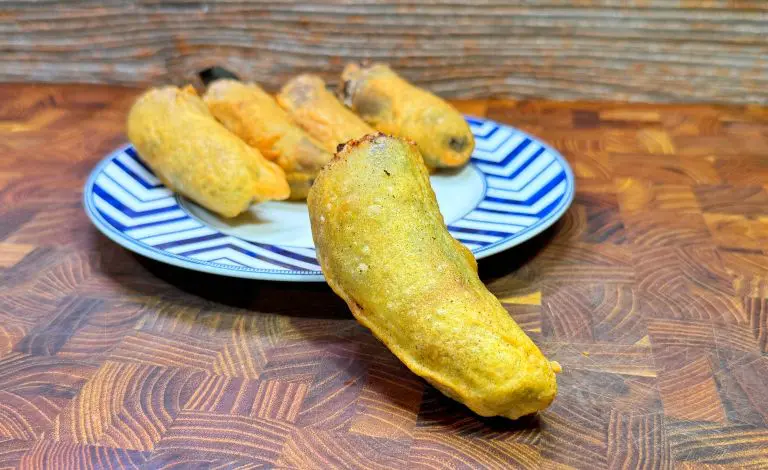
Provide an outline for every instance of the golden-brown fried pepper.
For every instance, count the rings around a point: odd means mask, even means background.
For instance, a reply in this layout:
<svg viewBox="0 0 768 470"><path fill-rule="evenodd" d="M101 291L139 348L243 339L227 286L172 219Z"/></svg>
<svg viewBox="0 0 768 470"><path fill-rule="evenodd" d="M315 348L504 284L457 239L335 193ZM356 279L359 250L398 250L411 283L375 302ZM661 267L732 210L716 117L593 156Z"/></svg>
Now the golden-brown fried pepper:
<svg viewBox="0 0 768 470"><path fill-rule="evenodd" d="M460 113L451 105L437 96L411 84L399 76L386 65L378 64L363 68L355 64L348 64L342 73L339 93L343 102L368 123L379 131L412 140L417 144L428 167L432 168L455 167L463 165L468 161L474 149L474 137L467 123Z"/></svg>
<svg viewBox="0 0 768 470"><path fill-rule="evenodd" d="M278 102L292 117L303 128L312 136L323 144L328 151L335 152L338 145L375 131L357 116L348 109L330 92L326 89L325 84L320 77L313 75L300 75L289 81L281 90L277 97Z"/></svg>
<svg viewBox="0 0 768 470"><path fill-rule="evenodd" d="M311 227L319 261L328 284L347 304L360 323L365 326L414 372L424 378L449 397L457 399L482 416L502 415L512 419L546 408L555 397L557 388L555 377L560 365L548 361L479 279L473 263L448 232L429 181L427 170L416 147L403 140L382 135L370 135L347 144L318 176L308 198Z"/></svg>
<svg viewBox="0 0 768 470"><path fill-rule="evenodd" d="M332 153L324 149L321 144L311 137L293 121L289 115L277 104L274 98L257 85L252 83L247 84L231 79L213 81L202 98L213 115L232 132L257 149L268 159L275 162L284 170L291 189L291 200L305 199L317 172L333 157Z"/></svg>
<svg viewBox="0 0 768 470"><path fill-rule="evenodd" d="M253 201L279 200L288 198L290 190L283 171L279 166L267 160L255 149L248 145L217 122L193 88L189 87L182 90L169 86L147 91L136 102L131 109L127 121L127 135L142 159L147 163L166 186L207 208L226 217L233 217L246 210Z"/></svg>

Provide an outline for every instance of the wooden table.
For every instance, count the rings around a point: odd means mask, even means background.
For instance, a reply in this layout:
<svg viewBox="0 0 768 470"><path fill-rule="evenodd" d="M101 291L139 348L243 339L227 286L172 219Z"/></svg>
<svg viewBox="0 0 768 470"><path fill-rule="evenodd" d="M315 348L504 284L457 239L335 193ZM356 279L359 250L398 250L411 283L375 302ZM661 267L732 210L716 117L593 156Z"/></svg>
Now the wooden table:
<svg viewBox="0 0 768 470"><path fill-rule="evenodd" d="M138 258L105 238L89 223L81 204L83 180L99 159L124 141L123 118L138 90L106 87L3 85L0 94L0 467L142 467L285 468L511 468L706 468L705 463L768 469L768 110L755 108L574 103L471 101L457 104L466 112L513 124L550 142L570 160L578 179L576 201L562 222L530 243L479 263L483 279L550 358L563 364L558 398L545 413L517 421L478 418L410 373L360 325L325 285L269 283L221 278L185 271Z"/></svg>

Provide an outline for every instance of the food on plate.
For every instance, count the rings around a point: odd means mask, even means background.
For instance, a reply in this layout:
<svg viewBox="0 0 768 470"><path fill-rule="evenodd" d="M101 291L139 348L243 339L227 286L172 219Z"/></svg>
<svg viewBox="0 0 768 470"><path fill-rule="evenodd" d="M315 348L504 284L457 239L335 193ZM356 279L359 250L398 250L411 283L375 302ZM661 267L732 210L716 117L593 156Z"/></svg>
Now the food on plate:
<svg viewBox="0 0 768 470"><path fill-rule="evenodd" d="M290 192L283 170L277 165L267 160L255 149L251 147L229 131L216 120L191 86L181 89L171 86L148 90L138 99L131 109L127 121L127 134L140 156L152 169L165 186L226 217L233 217L247 210L253 201L277 200L286 199Z"/></svg>
<svg viewBox="0 0 768 470"><path fill-rule="evenodd" d="M398 138L375 134L347 143L318 176L309 194L308 202L312 231L318 259L328 284L347 304L356 318L414 372L427 380L446 395L463 403L482 416L500 415L513 419L546 408L554 399L557 389L555 374L561 369L556 362L549 362L477 276L475 260L448 232L429 181L428 172L415 145Z"/></svg>
<svg viewBox="0 0 768 470"><path fill-rule="evenodd" d="M320 77L313 75L300 75L289 81L281 90L277 96L278 103L291 115L293 119L313 137L319 141L329 152L335 152L338 145L376 131L338 101L334 94L327 90L323 81Z"/></svg>
<svg viewBox="0 0 768 470"><path fill-rule="evenodd" d="M437 96L406 81L384 64L376 64L369 67L361 67L356 64L348 64L342 73L339 93L343 102L368 123L379 131L412 140L417 144L428 167L432 168L455 167L463 165L469 160L475 145L473 135L465 119L453 106Z"/></svg>
<svg viewBox="0 0 768 470"><path fill-rule="evenodd" d="M220 79L211 83L203 97L211 112L225 127L249 144L259 150L265 158L275 162L284 170L291 189L291 199L297 200L305 199L317 172L333 157L332 153L323 148L321 144L300 128L272 97L256 84L227 79Z"/></svg>

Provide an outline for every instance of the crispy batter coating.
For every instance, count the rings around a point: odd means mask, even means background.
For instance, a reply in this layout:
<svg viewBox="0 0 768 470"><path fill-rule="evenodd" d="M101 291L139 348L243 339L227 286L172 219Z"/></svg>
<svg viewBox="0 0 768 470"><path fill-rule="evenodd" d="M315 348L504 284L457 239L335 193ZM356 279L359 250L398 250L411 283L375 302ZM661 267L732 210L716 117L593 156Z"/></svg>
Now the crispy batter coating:
<svg viewBox="0 0 768 470"><path fill-rule="evenodd" d="M329 152L336 152L337 146L351 140L376 131L347 108L330 92L326 89L325 84L320 77L313 75L300 75L289 81L281 90L277 97L278 104L285 109L300 126L321 143Z"/></svg>
<svg viewBox="0 0 768 470"><path fill-rule="evenodd" d="M203 97L211 112L225 127L262 153L264 157L275 162L284 170L291 189L290 199L295 200L305 199L317 172L333 157L332 153L324 149L322 145L300 128L272 97L256 84L227 79L223 79L212 82Z"/></svg>
<svg viewBox="0 0 768 470"><path fill-rule="evenodd" d="M255 149L248 145L217 122L192 87L181 89L170 86L148 90L138 99L131 109L127 121L127 135L142 159L147 163L166 186L207 208L226 217L233 217L246 210L253 201L276 200L287 199L290 190L283 171L279 166L267 160Z"/></svg>
<svg viewBox="0 0 768 470"><path fill-rule="evenodd" d="M339 94L343 102L368 123L379 131L414 141L418 146L426 164L431 168L455 167L463 165L469 160L475 145L473 135L465 119L453 106L437 96L406 81L384 64L378 64L362 68L356 64L348 64L342 73Z"/></svg>
<svg viewBox="0 0 768 470"><path fill-rule="evenodd" d="M546 408L556 396L555 372L560 366L548 361L480 280L473 264L447 230L428 178L428 173L416 146L403 140L378 134L348 143L318 176L308 198L311 225L319 262L329 285L347 304L360 323L365 326L414 372L424 378L448 396L461 402L482 416L502 415L513 419Z"/></svg>

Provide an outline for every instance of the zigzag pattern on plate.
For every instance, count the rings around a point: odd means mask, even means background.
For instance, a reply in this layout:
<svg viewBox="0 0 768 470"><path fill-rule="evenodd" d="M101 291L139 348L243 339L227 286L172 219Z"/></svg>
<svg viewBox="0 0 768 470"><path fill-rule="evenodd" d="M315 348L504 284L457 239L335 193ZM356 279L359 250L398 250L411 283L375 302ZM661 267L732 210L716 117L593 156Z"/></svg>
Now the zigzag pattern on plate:
<svg viewBox="0 0 768 470"><path fill-rule="evenodd" d="M560 204L567 193L569 180L567 171L561 156L526 134L510 127L499 125L491 121L468 118L471 130L475 136L476 146L471 161L485 178L487 191L479 205L460 219L449 224L448 228L453 236L471 249L476 256L489 249L502 243L506 244L526 232L544 223Z"/></svg>
<svg viewBox="0 0 768 470"><path fill-rule="evenodd" d="M286 274L292 276L322 276L313 247L284 246L253 242L225 234L194 219L178 202L176 196L159 181L130 146L111 155L95 170L86 186L85 199L86 208L99 227L113 239L146 255L201 271L208 267L243 277L254 277L258 273L279 277ZM477 143L471 161L485 179L486 192L477 206L464 216L448 225L450 233L481 258L523 241L552 223L560 214L573 192L573 179L562 157L527 134L491 121L467 118Z"/></svg>

